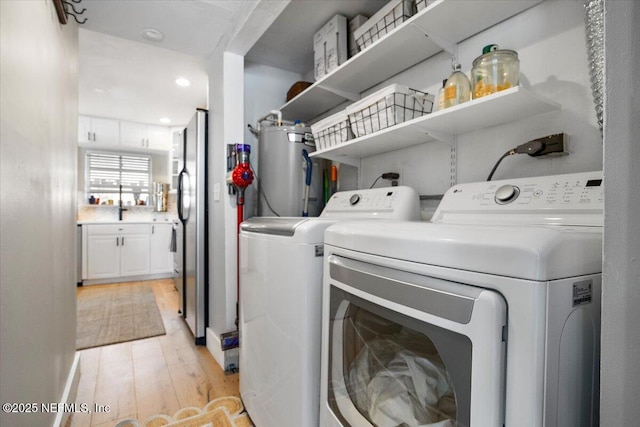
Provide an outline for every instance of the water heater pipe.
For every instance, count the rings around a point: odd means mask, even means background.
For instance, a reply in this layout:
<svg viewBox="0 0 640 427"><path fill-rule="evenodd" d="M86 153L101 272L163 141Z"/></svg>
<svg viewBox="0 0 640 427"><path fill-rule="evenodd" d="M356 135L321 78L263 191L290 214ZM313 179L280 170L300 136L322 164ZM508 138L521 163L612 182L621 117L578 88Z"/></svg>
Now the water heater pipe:
<svg viewBox="0 0 640 427"><path fill-rule="evenodd" d="M261 122L271 117L275 116L277 120L277 126L281 126L282 124L282 114L280 110L271 110L268 114L258 119L256 125L256 131L259 132L261 126Z"/></svg>

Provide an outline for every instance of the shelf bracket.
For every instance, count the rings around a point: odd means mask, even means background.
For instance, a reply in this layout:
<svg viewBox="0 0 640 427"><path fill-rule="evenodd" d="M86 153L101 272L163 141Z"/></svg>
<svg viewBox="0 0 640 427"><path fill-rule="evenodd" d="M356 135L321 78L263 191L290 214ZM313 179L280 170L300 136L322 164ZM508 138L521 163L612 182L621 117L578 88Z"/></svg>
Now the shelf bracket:
<svg viewBox="0 0 640 427"><path fill-rule="evenodd" d="M452 55L457 56L457 43L454 42L433 32L434 31L428 31L416 24L412 22L411 26L415 28L419 31L425 36L432 39L433 42L440 46L446 51Z"/></svg>
<svg viewBox="0 0 640 427"><path fill-rule="evenodd" d="M318 85L317 87L321 88L329 92L344 98L351 101L356 101L360 100L360 96L359 94L330 87L322 85Z"/></svg>
<svg viewBox="0 0 640 427"><path fill-rule="evenodd" d="M451 133L429 129L424 129L427 134L442 142L443 142L449 145L454 145L456 140L456 135Z"/></svg>
<svg viewBox="0 0 640 427"><path fill-rule="evenodd" d="M347 156L333 155L329 153L325 152L313 152L308 155L312 158L316 157L329 160L333 162L340 163L355 167L359 169L360 167L360 160L361 159Z"/></svg>

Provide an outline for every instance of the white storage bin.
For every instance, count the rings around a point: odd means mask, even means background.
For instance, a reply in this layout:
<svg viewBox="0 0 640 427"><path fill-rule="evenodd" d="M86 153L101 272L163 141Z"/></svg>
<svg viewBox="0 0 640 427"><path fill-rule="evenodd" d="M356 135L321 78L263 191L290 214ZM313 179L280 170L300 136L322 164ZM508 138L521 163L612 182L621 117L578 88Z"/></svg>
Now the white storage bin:
<svg viewBox="0 0 640 427"><path fill-rule="evenodd" d="M434 100L433 95L397 84L393 84L347 107L346 111L355 137L361 137L415 118L431 113Z"/></svg>
<svg viewBox="0 0 640 427"><path fill-rule="evenodd" d="M339 112L311 125L311 130L318 150L324 150L341 144L353 138L353 134L349 124L348 117L346 111L341 111Z"/></svg>
<svg viewBox="0 0 640 427"><path fill-rule="evenodd" d="M392 0L382 8L360 27L355 30L354 34L359 50L363 50L411 17L413 13L413 0Z"/></svg>

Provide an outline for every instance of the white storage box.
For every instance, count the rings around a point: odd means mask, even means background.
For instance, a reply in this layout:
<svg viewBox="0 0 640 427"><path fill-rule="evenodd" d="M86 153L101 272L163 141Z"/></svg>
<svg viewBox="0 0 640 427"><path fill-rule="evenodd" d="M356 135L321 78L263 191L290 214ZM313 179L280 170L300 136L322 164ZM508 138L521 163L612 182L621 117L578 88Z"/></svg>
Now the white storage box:
<svg viewBox="0 0 640 427"><path fill-rule="evenodd" d="M433 0L416 0L416 13L421 11L426 8L429 4L431 4Z"/></svg>
<svg viewBox="0 0 640 427"><path fill-rule="evenodd" d="M331 72L347 60L347 22L346 17L339 15L335 15L332 19L325 24L322 28L315 33L314 38L314 75L317 80Z"/></svg>
<svg viewBox="0 0 640 427"><path fill-rule="evenodd" d="M357 44L360 51L366 48L411 17L413 14L413 0L392 0L375 14L365 23L354 32Z"/></svg>
<svg viewBox="0 0 640 427"><path fill-rule="evenodd" d="M325 48L324 43L325 39L324 34L321 30L314 35L314 76L316 80L321 79L326 74L325 53Z"/></svg>
<svg viewBox="0 0 640 427"><path fill-rule="evenodd" d="M346 109L351 127L356 137L361 137L415 118L431 113L435 96L399 84L395 84L384 88L349 106Z"/></svg>
<svg viewBox="0 0 640 427"><path fill-rule="evenodd" d="M337 146L353 138L353 134L349 124L348 117L346 111L341 111L310 126L318 150L322 150Z"/></svg>
<svg viewBox="0 0 640 427"><path fill-rule="evenodd" d="M349 30L348 39L348 51L349 57L355 56L359 50L356 42L354 32L359 28L367 22L368 18L363 15L358 15L348 21L348 32Z"/></svg>

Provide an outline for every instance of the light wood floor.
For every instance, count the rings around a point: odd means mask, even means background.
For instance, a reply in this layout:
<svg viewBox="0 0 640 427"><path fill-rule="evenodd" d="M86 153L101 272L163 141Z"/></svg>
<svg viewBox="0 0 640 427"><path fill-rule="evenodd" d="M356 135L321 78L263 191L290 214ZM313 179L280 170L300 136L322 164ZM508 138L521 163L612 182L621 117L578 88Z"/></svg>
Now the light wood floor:
<svg viewBox="0 0 640 427"><path fill-rule="evenodd" d="M178 294L171 279L139 282L153 289L164 323L167 335L146 339L89 349L81 351L81 375L76 402L88 404L93 409L94 404L111 406L109 412L87 414L83 413L73 414L71 426L112 426L124 419L137 419L142 422L151 415L158 413L172 415L181 408L191 406L202 408L209 401L220 396L239 395L238 374L226 375L204 346L196 346L185 322L178 314ZM131 283L124 284L92 285L103 287L127 286ZM79 287L78 293L83 292L87 287Z"/></svg>

